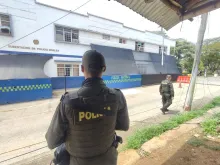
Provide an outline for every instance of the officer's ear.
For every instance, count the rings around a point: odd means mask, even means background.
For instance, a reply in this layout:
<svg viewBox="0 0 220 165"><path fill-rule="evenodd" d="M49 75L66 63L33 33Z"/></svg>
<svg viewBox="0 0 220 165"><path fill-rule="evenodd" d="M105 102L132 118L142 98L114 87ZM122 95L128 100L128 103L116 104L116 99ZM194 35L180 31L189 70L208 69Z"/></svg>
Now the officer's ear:
<svg viewBox="0 0 220 165"><path fill-rule="evenodd" d="M106 66L102 68L102 72L105 72L106 70Z"/></svg>
<svg viewBox="0 0 220 165"><path fill-rule="evenodd" d="M83 65L81 65L81 70L84 74L85 69Z"/></svg>

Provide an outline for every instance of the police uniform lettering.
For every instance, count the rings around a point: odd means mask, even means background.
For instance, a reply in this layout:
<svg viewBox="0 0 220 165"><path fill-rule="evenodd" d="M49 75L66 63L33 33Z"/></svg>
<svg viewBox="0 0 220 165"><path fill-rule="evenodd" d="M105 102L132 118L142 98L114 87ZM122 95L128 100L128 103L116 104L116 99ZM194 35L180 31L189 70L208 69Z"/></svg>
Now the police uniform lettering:
<svg viewBox="0 0 220 165"><path fill-rule="evenodd" d="M89 112L79 112L79 122L83 121L84 120L89 120L96 119L104 116L101 114L97 114Z"/></svg>
<svg viewBox="0 0 220 165"><path fill-rule="evenodd" d="M90 112L86 112L86 116L85 114L87 120L90 120L92 115Z"/></svg>

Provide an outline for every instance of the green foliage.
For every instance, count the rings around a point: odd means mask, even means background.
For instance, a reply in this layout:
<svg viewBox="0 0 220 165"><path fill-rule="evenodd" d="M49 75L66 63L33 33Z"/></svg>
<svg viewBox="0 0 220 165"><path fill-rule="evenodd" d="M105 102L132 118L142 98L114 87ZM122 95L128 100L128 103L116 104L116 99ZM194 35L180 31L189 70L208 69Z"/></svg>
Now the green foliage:
<svg viewBox="0 0 220 165"><path fill-rule="evenodd" d="M132 136L128 137L128 139L127 143L125 147L127 149L136 149L140 148L142 144L151 139L154 137L158 136L167 131L177 127L178 126L183 123L197 117L201 116L210 109L220 105L220 97L216 97L211 103L206 105L199 110L195 110L177 115L166 121L158 125L156 125L144 128L136 131Z"/></svg>
<svg viewBox="0 0 220 165"><path fill-rule="evenodd" d="M217 145L213 146L215 145L210 145L206 144L207 140L208 139L201 139L197 138L193 137L195 138L191 138L187 143L195 147L199 147L202 146L208 149L215 150L216 151L220 151L220 146L215 146Z"/></svg>
<svg viewBox="0 0 220 165"><path fill-rule="evenodd" d="M214 42L216 43L212 43L208 45L204 46L202 56L202 60L203 62L208 68L211 72L212 74L216 72L216 71L220 69L220 42Z"/></svg>
<svg viewBox="0 0 220 165"><path fill-rule="evenodd" d="M175 49L173 46L171 49L171 54L175 56L177 60L177 64L180 69L186 74L188 74L192 72L192 68L195 54L195 46L194 44L181 39L176 41L176 45ZM205 66L207 66L209 72L212 74L218 70L220 69L220 42L216 41L216 42L209 43L204 46L203 47L201 61L199 67L199 71L203 71L205 70Z"/></svg>
<svg viewBox="0 0 220 165"><path fill-rule="evenodd" d="M202 128L204 133L214 136L217 136L218 134L216 131L218 124L219 126L220 120L220 113L216 114L212 117L213 118L208 119L201 124Z"/></svg>
<svg viewBox="0 0 220 165"><path fill-rule="evenodd" d="M191 138L187 143L195 147L203 146L205 144L203 139L193 138Z"/></svg>
<svg viewBox="0 0 220 165"><path fill-rule="evenodd" d="M177 61L178 68L179 66L182 70L183 71L188 72L186 73L191 73L193 64L194 57L193 59L195 52L195 48L194 44L191 43L186 41L187 40L177 40L176 45L176 47L171 49L171 54L172 54L176 57Z"/></svg>

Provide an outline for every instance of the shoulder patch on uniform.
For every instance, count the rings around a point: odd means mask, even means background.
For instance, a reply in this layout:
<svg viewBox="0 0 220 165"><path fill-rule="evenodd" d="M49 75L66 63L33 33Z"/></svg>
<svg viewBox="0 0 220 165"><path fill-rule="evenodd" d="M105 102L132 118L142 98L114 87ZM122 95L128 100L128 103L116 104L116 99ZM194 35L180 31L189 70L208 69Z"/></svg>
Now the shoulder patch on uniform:
<svg viewBox="0 0 220 165"><path fill-rule="evenodd" d="M69 92L65 92L61 97L60 101L63 101L66 96L68 93Z"/></svg>
<svg viewBox="0 0 220 165"><path fill-rule="evenodd" d="M114 88L115 90L120 91L122 91L118 88Z"/></svg>
<svg viewBox="0 0 220 165"><path fill-rule="evenodd" d="M69 103L69 101L74 99L78 98L78 94L75 90L75 92L66 93L66 94L61 97L63 97L61 101L65 104Z"/></svg>

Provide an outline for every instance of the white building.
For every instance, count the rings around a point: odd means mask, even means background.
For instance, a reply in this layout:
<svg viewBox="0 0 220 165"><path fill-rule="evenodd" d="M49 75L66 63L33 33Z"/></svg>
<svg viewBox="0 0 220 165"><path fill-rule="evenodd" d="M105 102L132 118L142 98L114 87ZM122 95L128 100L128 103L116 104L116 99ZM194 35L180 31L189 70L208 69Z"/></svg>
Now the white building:
<svg viewBox="0 0 220 165"><path fill-rule="evenodd" d="M81 57L84 52L91 49L91 44L130 49L134 51L150 52L159 54L161 46L163 42L162 36L146 31L141 31L124 26L122 23L100 17L90 14L84 15L68 11L39 3L34 0L0 0L0 52L4 57L5 60L6 55L17 55L15 62L17 62L16 68L11 60L8 60L0 62L0 76L10 69L10 74L5 75L0 77L2 79L24 77L23 71L28 68L31 74L26 78L31 77L37 69L42 69L47 76L52 77L63 76L65 73L69 76L75 76L82 75L79 68L81 61ZM46 62L43 69L38 67L35 61L35 56L46 56ZM166 54L170 55L170 47L175 45L175 41L165 38L164 43ZM22 63L24 57L27 61ZM16 77L11 73L16 73Z"/></svg>

